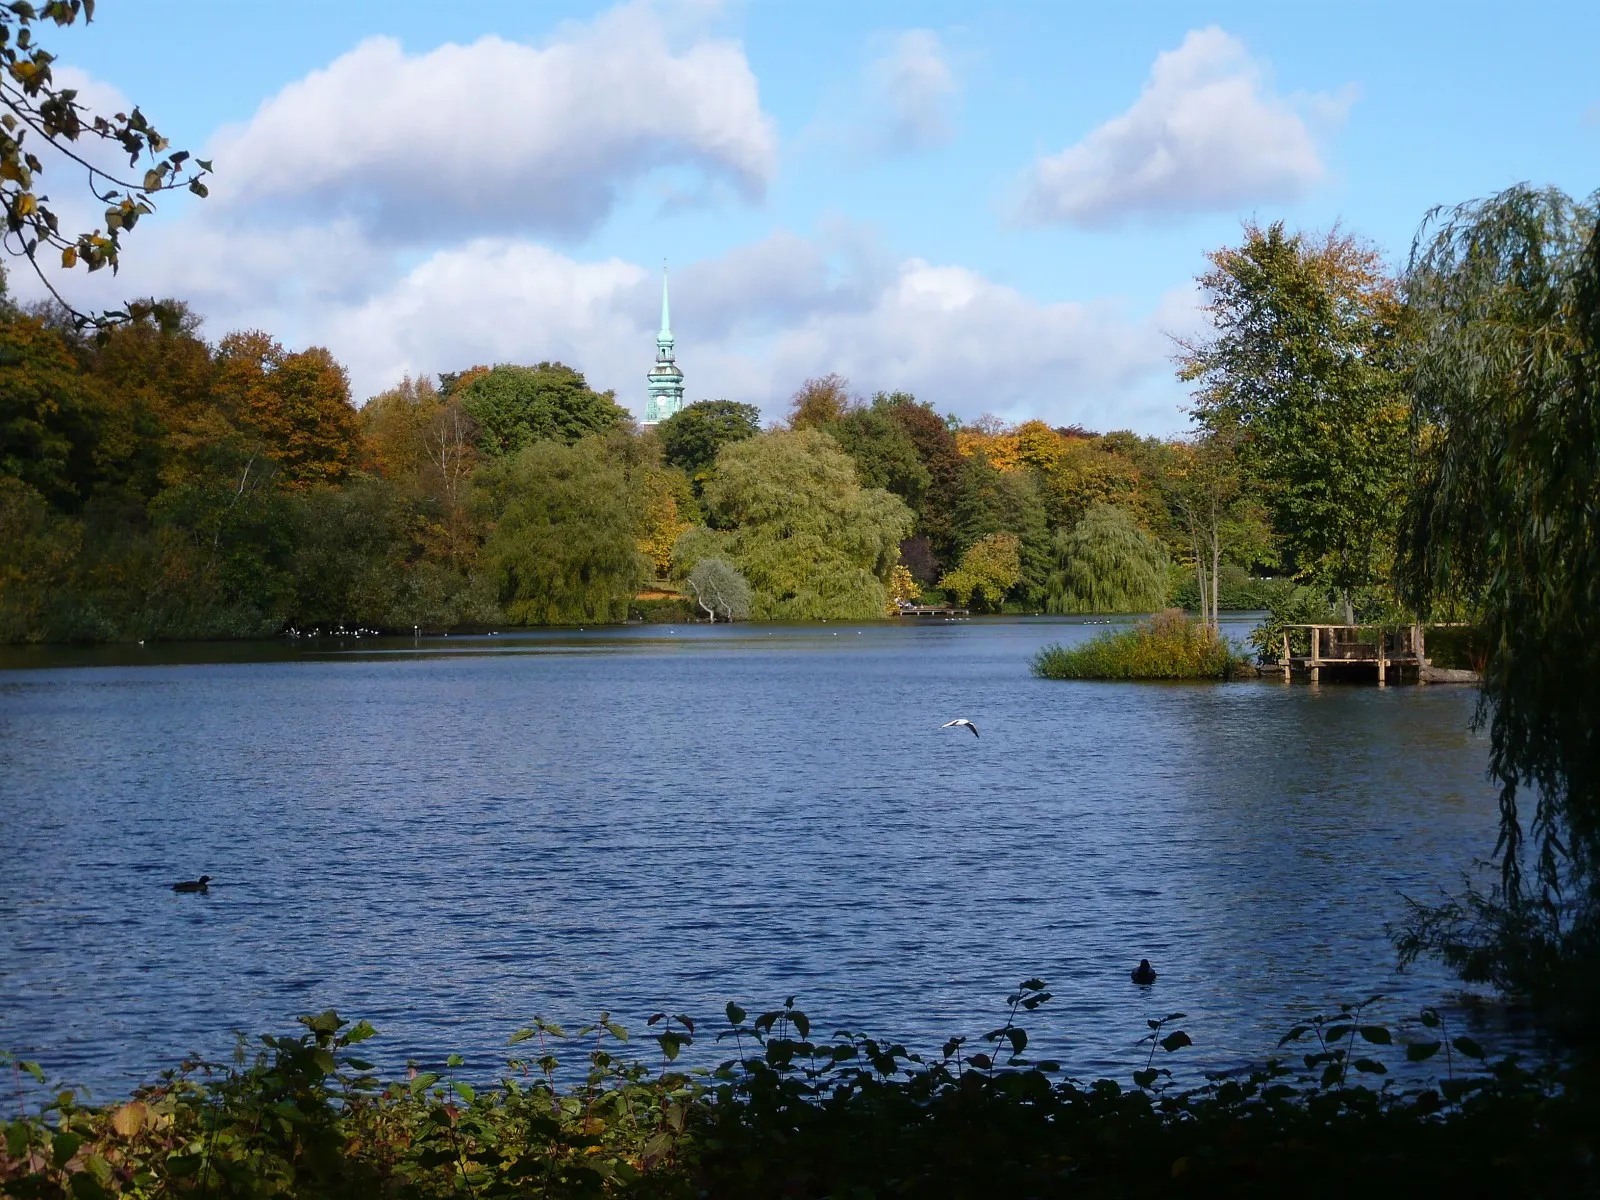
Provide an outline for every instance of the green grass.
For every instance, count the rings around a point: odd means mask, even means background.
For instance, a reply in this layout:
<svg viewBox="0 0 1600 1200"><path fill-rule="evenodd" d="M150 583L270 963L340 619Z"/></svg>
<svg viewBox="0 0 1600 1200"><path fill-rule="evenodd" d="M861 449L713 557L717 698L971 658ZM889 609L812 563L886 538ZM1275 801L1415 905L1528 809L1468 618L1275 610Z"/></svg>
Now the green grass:
<svg viewBox="0 0 1600 1200"><path fill-rule="evenodd" d="M1060 680L1134 680L1231 679L1247 673L1247 659L1208 628L1176 609L1154 615L1129 629L1108 631L1085 643L1071 647L1054 644L1039 651L1031 664L1035 676Z"/></svg>

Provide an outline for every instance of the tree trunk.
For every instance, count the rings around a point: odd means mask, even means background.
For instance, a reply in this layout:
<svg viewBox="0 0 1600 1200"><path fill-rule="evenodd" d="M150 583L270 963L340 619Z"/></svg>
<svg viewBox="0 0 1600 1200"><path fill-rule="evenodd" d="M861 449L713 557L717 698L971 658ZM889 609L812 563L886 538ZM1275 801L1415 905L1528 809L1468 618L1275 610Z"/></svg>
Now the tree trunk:
<svg viewBox="0 0 1600 1200"><path fill-rule="evenodd" d="M1214 632L1220 633L1220 615L1219 608L1220 590L1219 586L1220 568L1220 532L1217 525L1213 523L1211 533L1212 546L1211 597L1211 627Z"/></svg>

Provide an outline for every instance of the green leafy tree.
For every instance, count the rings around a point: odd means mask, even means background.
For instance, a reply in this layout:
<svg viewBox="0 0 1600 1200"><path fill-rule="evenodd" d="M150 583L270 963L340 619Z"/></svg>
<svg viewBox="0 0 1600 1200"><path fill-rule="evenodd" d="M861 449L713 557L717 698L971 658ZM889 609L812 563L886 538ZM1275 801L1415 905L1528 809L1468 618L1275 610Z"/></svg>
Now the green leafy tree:
<svg viewBox="0 0 1600 1200"><path fill-rule="evenodd" d="M910 533L914 517L900 499L879 489L862 489L850 459L825 433L809 430L768 434L726 446L718 458L716 475L705 487L706 508L712 524L725 533L717 541L718 554L740 570L751 585L753 613L768 619L871 618L881 616L887 603L884 584L898 559L900 540ZM697 536L691 544L711 541Z"/></svg>
<svg viewBox="0 0 1600 1200"><path fill-rule="evenodd" d="M96 482L98 451L108 405L96 381L83 375L70 348L59 334L34 317L18 316L0 321L0 472L23 481L63 511L79 508Z"/></svg>
<svg viewBox="0 0 1600 1200"><path fill-rule="evenodd" d="M586 439L572 446L556 441L540 441L481 470L477 481L482 517L493 526L483 550L483 562L498 583L500 599L510 620L523 625L613 622L625 619L630 601L650 571L638 548L639 518L624 470L608 460L601 439Z"/></svg>
<svg viewBox="0 0 1600 1200"><path fill-rule="evenodd" d="M907 429L884 410L889 406L878 399L873 405L848 412L824 428L853 459L862 486L883 489L897 495L917 514L921 511L931 478Z"/></svg>
<svg viewBox="0 0 1600 1200"><path fill-rule="evenodd" d="M156 195L179 188L205 197L210 163L171 148L138 107L114 115L94 114L79 103L77 90L60 85L52 70L57 57L36 40L43 26L64 27L93 20L94 0L49 0L41 4L13 3L0 8L0 205L4 205L6 251L26 257L46 287L61 300L49 275L40 266L41 257L68 270L82 264L88 271L118 267L122 236L153 210ZM63 228L62 215L43 191L46 161L82 171L89 192L104 208L103 226L76 233ZM108 170L107 154L127 156L127 171Z"/></svg>
<svg viewBox="0 0 1600 1200"><path fill-rule="evenodd" d="M926 538L934 556L934 564L955 562L963 543L955 520L965 477L967 460L961 455L951 425L927 404L918 402L908 392L875 394L873 408L896 422L906 433L928 477L917 519L915 533Z"/></svg>
<svg viewBox="0 0 1600 1200"><path fill-rule="evenodd" d="M1165 605L1170 579L1170 560L1161 545L1137 525L1130 515L1113 505L1093 505L1073 529L1059 531L1054 542L1056 564L1047 589L1046 610L1053 613L1120 613L1157 611Z"/></svg>
<svg viewBox="0 0 1600 1200"><path fill-rule="evenodd" d="M665 462L680 469L699 485L703 485L703 475L710 470L723 446L755 436L760 430L760 410L753 405L724 400L705 400L688 405L656 426Z"/></svg>
<svg viewBox="0 0 1600 1200"><path fill-rule="evenodd" d="M1054 558L1047 512L1037 473L1028 467L1007 471L996 470L981 451L966 460L953 518L963 550L994 533L1006 532L1017 536L1020 559L1020 574L1013 587L1014 598L1028 605L1042 604Z"/></svg>
<svg viewBox="0 0 1600 1200"><path fill-rule="evenodd" d="M479 448L489 457L509 456L538 441L558 441L570 444L588 436L605 433L628 420L628 413L615 402L614 392L594 392L581 373L560 363L542 362L532 367L501 364L487 370L468 372L447 393L450 399L457 400L479 428Z"/></svg>
<svg viewBox="0 0 1600 1200"><path fill-rule="evenodd" d="M1020 580L1022 573L1018 536L1007 531L988 535L973 544L962 557L958 567L944 575L938 583L960 606L982 611L995 611L999 609L1006 595Z"/></svg>
<svg viewBox="0 0 1600 1200"><path fill-rule="evenodd" d="M1402 949L1437 949L1468 978L1541 989L1560 988L1591 1007L1600 992L1600 505L1600 193L1580 205L1557 191L1524 187L1434 215L1419 236L1407 280L1407 295L1421 323L1413 430L1419 453L1419 476L1405 516L1399 576L1403 596L1423 613L1476 614L1488 647L1478 714L1491 727L1490 770L1500 785L1499 894L1424 912Z"/></svg>
<svg viewBox="0 0 1600 1200"><path fill-rule="evenodd" d="M1394 281L1386 275L1375 251L1336 231L1320 241L1286 233L1280 222L1265 229L1247 225L1243 245L1211 253L1212 269L1199 277L1215 332L1182 347L1180 377L1198 384L1193 414L1204 431L1236 441L1245 465L1260 483L1272 520L1297 574L1339 596L1350 620L1356 594L1387 581L1408 463L1407 438L1408 407L1402 363L1406 322Z"/></svg>

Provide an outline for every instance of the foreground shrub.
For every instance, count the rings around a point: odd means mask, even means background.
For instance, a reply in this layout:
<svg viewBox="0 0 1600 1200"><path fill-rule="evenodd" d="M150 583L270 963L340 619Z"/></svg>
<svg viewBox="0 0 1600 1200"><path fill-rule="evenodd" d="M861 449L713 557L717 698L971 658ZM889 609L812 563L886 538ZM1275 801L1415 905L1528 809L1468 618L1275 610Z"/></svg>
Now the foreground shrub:
<svg viewBox="0 0 1600 1200"><path fill-rule="evenodd" d="M1167 610L1124 630L1110 631L1072 648L1056 644L1041 649L1031 665L1035 676L1051 679L1133 680L1138 679L1231 679L1249 672L1245 658L1211 628L1178 610Z"/></svg>
<svg viewBox="0 0 1600 1200"><path fill-rule="evenodd" d="M696 1041L696 1023L684 1017L651 1017L653 1066L623 1058L628 1032L607 1017L571 1034L544 1020L513 1035L508 1073L497 1086L478 1087L456 1076L461 1060L385 1082L354 1049L375 1031L328 1013L304 1018L300 1037L264 1037L256 1060L229 1068L191 1062L123 1102L93 1107L60 1090L38 1112L0 1123L0 1194L15 1196L575 1197L1076 1196L1363 1194L1588 1195L1600 1180L1591 1150L1596 1125L1587 1082L1574 1072L1527 1071L1510 1059L1485 1069L1482 1049L1424 1009L1421 1040L1404 1045L1360 1003L1305 1021L1279 1043L1305 1053L1207 1077L1204 1085L1180 1091L1165 1063L1192 1043L1177 1013L1150 1021L1127 1082L1062 1079L1057 1064L1025 1060L1029 1038L1017 1019L1050 999L1042 980L1026 980L1010 997L1006 1023L972 1042L952 1037L935 1057L844 1030L813 1042L810 1019L790 1002L755 1017L730 1003L725 1039L737 1055L715 1068L681 1069L679 1053ZM1366 1087L1404 1060L1423 1073L1413 1087ZM557 1056L573 1044L585 1047L576 1078Z"/></svg>

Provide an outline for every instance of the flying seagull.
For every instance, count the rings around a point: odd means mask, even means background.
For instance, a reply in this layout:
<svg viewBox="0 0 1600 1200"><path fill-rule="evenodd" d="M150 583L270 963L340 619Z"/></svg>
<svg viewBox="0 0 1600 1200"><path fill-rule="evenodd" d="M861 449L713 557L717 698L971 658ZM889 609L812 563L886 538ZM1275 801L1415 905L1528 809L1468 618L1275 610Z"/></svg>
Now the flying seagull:
<svg viewBox="0 0 1600 1200"><path fill-rule="evenodd" d="M208 892L208 883L212 877L203 874L197 881L183 881L171 885L172 891L181 893L192 892Z"/></svg>
<svg viewBox="0 0 1600 1200"><path fill-rule="evenodd" d="M940 727L942 728L961 727L970 730L975 737L979 736L977 728L971 721L964 718L958 718Z"/></svg>

